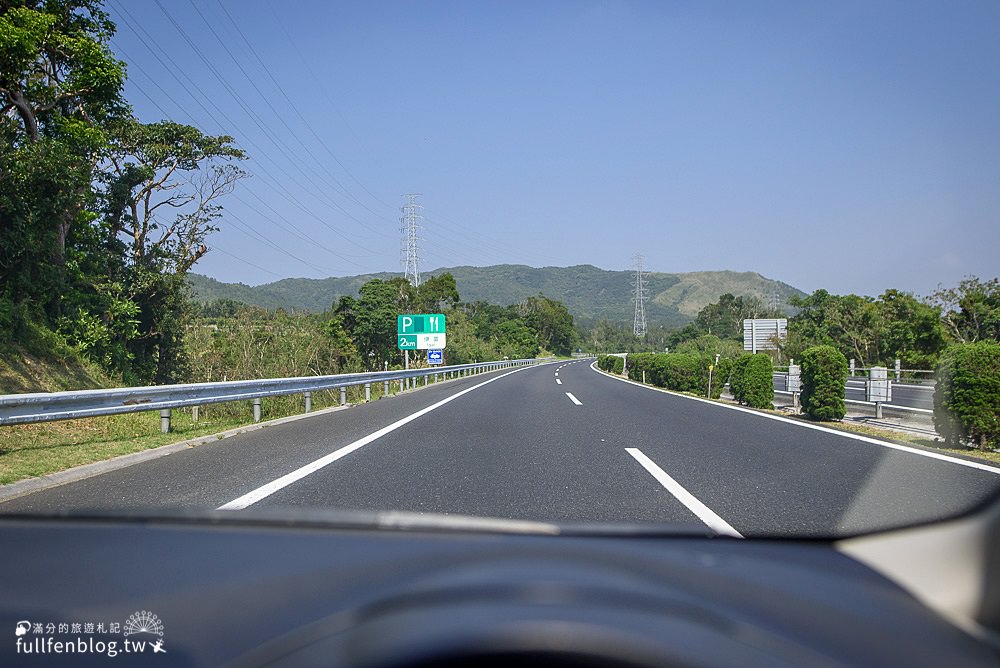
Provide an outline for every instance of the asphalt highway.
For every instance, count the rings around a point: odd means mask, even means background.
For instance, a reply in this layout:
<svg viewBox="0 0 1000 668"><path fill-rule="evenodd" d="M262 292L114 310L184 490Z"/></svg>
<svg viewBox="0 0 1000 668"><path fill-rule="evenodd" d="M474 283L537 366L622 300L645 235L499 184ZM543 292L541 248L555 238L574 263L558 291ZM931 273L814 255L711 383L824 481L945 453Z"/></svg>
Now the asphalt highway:
<svg viewBox="0 0 1000 668"><path fill-rule="evenodd" d="M732 536L839 536L935 520L961 513L1000 493L1000 468L915 448L845 434L781 418L642 387L595 371L587 359L468 377L369 403L254 431L0 503L0 513L178 508L277 509L323 508L428 512L546 521L685 524Z"/></svg>

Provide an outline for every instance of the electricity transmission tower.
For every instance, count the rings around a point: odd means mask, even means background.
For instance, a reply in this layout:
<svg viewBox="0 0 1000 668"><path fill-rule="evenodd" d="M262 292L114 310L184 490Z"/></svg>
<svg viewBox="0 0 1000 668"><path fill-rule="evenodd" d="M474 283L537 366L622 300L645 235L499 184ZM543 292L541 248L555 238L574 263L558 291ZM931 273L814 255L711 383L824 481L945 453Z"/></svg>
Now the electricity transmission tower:
<svg viewBox="0 0 1000 668"><path fill-rule="evenodd" d="M646 280L644 274L644 258L640 253L633 257L635 264L635 289L633 300L635 304L634 325L634 332L635 336L640 337L644 336L647 330L645 310L645 303L647 296Z"/></svg>
<svg viewBox="0 0 1000 668"><path fill-rule="evenodd" d="M420 275L418 265L419 258L418 245L418 231L421 226L417 223L424 218L418 213L423 207L416 202L416 198L420 196L420 193L403 194L406 199L406 204L399 209L404 213L401 219L401 261L404 271L404 275L415 287L420 285Z"/></svg>

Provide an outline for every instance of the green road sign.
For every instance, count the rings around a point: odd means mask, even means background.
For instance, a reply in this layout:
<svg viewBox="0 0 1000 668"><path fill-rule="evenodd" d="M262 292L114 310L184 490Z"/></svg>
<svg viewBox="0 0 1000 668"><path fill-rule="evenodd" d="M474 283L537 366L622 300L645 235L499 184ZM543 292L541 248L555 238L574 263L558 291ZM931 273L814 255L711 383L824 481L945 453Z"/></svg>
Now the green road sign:
<svg viewBox="0 0 1000 668"><path fill-rule="evenodd" d="M446 318L444 314L408 314L397 316L397 334L401 335L420 334L444 334L446 331Z"/></svg>
<svg viewBox="0 0 1000 668"><path fill-rule="evenodd" d="M413 350L442 349L446 348L446 319L444 314L407 314L397 316L398 349L403 350Z"/></svg>

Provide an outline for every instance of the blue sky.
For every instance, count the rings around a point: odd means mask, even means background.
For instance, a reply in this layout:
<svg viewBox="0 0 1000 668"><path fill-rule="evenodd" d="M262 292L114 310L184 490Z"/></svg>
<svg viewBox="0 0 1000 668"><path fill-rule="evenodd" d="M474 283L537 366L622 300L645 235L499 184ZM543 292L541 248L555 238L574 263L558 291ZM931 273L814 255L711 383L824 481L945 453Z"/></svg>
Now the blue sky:
<svg viewBox="0 0 1000 668"><path fill-rule="evenodd" d="M112 46L129 67L128 99L145 122L167 118L233 137L251 156L244 166L251 174L224 203L226 212L209 254L194 269L222 280L257 284L289 277L320 277L400 270L400 210L403 193L423 193L422 271L442 266L520 263L536 266L587 264L625 270L640 251L649 270L669 272L727 269L755 271L803 289L876 295L892 287L923 295L971 274L990 279L1000 272L1000 3L992 2L569 2L306 2L267 0L109 0L107 6L119 29Z"/></svg>

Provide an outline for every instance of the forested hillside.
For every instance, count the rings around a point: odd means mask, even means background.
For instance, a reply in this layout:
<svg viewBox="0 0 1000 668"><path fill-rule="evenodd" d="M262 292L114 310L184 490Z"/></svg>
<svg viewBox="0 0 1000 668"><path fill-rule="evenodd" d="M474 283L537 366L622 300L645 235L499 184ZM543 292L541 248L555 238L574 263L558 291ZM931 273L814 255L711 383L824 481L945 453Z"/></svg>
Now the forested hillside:
<svg viewBox="0 0 1000 668"><path fill-rule="evenodd" d="M464 300L507 305L520 303L529 297L541 293L563 303L580 323L587 325L603 319L613 322L633 322L634 274L627 271L608 271L589 265L535 268L522 265L496 265L487 267L460 266L431 271L428 277L447 273L453 276ZM769 303L775 299L779 308L786 307L790 299L805 295L792 286L749 272L713 271L674 274L654 272L645 275L650 299L647 305L647 319L650 325L674 327L686 324L704 307L726 293L759 298ZM254 287L241 284L228 284L192 273L189 278L196 300L206 302L218 299L230 299L267 308L291 308L317 312L327 309L343 296L357 296L360 286L373 278L386 280L399 274L378 274L326 279L287 279Z"/></svg>

